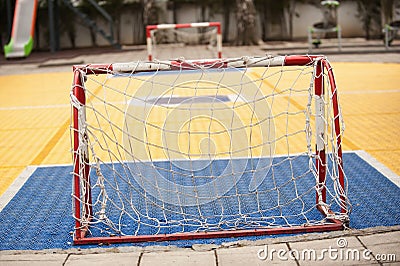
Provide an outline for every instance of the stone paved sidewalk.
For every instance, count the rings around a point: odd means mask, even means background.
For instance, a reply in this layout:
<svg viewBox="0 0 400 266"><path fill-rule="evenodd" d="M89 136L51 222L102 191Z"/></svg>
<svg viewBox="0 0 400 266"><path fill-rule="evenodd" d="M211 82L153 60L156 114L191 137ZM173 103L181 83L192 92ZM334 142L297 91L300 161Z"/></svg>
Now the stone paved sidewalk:
<svg viewBox="0 0 400 266"><path fill-rule="evenodd" d="M194 245L190 248L179 248L172 246L153 246L142 248L133 246L125 247L111 246L107 248L57 250L29 251L0 251L0 265L66 265L85 266L94 265L98 266L105 265L136 265L140 266L155 265L183 265L187 266L196 265L229 265L233 266L252 265L373 265L400 265L400 226L355 230L317 234L310 234L291 237L271 238L255 241L245 241L233 242L220 245Z"/></svg>
<svg viewBox="0 0 400 266"><path fill-rule="evenodd" d="M315 49L309 52L307 43L303 42L272 42L257 46L229 46L223 47L223 58L249 56L279 55L300 54L321 54L326 55L331 62L371 62L400 63L400 41L387 51L383 45L381 40L366 41L360 38L353 39L344 39L342 51L338 51L335 40L324 40L324 45L319 49ZM35 52L29 57L25 59L9 60L0 57L0 75L5 75L29 73L58 72L72 72L72 65L77 64L126 62L141 60L147 60L147 53L145 45L126 47L121 50L116 50L112 48L98 48L60 51L55 53L43 52ZM212 58L214 53L202 47L195 47L187 46L180 47L166 46L160 54L160 59L172 59L174 53L178 48L180 54L187 59Z"/></svg>

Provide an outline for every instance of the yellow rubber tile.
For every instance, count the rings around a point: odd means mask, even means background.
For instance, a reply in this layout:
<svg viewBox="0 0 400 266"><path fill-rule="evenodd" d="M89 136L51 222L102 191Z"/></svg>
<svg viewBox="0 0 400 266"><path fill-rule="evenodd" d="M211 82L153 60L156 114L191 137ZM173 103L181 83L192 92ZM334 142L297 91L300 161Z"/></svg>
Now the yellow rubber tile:
<svg viewBox="0 0 400 266"><path fill-rule="evenodd" d="M344 135L344 149L349 150L364 150L384 164L397 174L400 175L400 139L399 135L400 125L400 64L368 63L333 63L335 75L337 81L341 105L346 128Z"/></svg>
<svg viewBox="0 0 400 266"><path fill-rule="evenodd" d="M70 120L69 94L72 78L72 73L54 73L7 76L0 76L0 196L27 165L37 164L60 164L71 163L71 150L69 129ZM332 63L337 81L342 110L346 126L343 145L346 150L353 150L360 149L365 150L396 173L400 175L400 140L398 133L400 126L400 74L400 64L358 63ZM292 100L291 110L297 110L296 103L301 103L305 100L300 97ZM283 143L277 148L277 152L284 152L289 149ZM290 152L294 152L298 149L302 149L301 140L298 140L299 145L290 148ZM106 95L101 91L97 91L100 97L106 96L110 100L115 100L113 95ZM287 129L278 127L276 134L284 135ZM276 109L282 100L276 99L274 104ZM117 84L122 81L112 80L110 84ZM269 82L273 84L279 81L271 78ZM113 118L118 119L118 115L110 113ZM292 74L288 73L288 77L292 78Z"/></svg>
<svg viewBox="0 0 400 266"><path fill-rule="evenodd" d="M51 148L49 152L45 153L46 157L42 159L42 164L46 165L63 164L72 164L71 142L69 128L69 122L68 125L67 130L62 130L60 129L60 134L62 135L52 135L57 139L55 144L51 143L49 148Z"/></svg>
<svg viewBox="0 0 400 266"><path fill-rule="evenodd" d="M44 147L48 146L50 151L58 142L59 138L53 139L53 142L50 141L63 124L68 123L66 128L62 130L62 134L68 129L70 116L69 95L72 77L72 73L47 73L43 74L31 74L4 76L0 76L0 172L1 176L0 187L0 196L23 170L26 166L30 165L41 164L48 154Z"/></svg>
<svg viewBox="0 0 400 266"><path fill-rule="evenodd" d="M2 108L7 107L22 107L39 106L61 104L69 104L69 91L71 87L72 79L72 70L71 72L55 73L27 74L20 75L0 76L0 105Z"/></svg>
<svg viewBox="0 0 400 266"><path fill-rule="evenodd" d="M13 166L1 165L0 170L0 196L2 195L13 182L18 175L27 167L25 166Z"/></svg>
<svg viewBox="0 0 400 266"><path fill-rule="evenodd" d="M63 108L36 109L16 110L0 110L0 137L4 143L1 145L2 153L0 160L0 165L8 165L21 164L23 165L38 164L42 163L37 157L55 133L66 120L69 126L69 107L65 107ZM48 156L45 153L42 157ZM58 139L57 137L55 144L57 143ZM68 127L63 130L64 132Z"/></svg>
<svg viewBox="0 0 400 266"><path fill-rule="evenodd" d="M336 81L340 92L355 91L363 91L365 92L377 90L386 90L399 89L399 74L400 64L388 63L358 63L340 62L332 63Z"/></svg>
<svg viewBox="0 0 400 266"><path fill-rule="evenodd" d="M379 161L396 173L399 175L400 171L400 165L399 161L400 155L400 149L395 149L397 150L367 150L368 153L375 158L379 158Z"/></svg>

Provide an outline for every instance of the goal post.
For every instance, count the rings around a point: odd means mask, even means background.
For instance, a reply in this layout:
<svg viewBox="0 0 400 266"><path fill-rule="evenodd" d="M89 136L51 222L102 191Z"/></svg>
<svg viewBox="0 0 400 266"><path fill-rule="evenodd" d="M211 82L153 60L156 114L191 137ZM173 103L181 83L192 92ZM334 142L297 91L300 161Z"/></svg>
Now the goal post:
<svg viewBox="0 0 400 266"><path fill-rule="evenodd" d="M345 229L349 220L350 205L347 194L347 180L343 169L342 146L343 128L336 83L332 68L324 56L298 56L252 57L204 60L187 60L78 65L73 67L74 75L71 93L72 119L71 130L73 162L73 217L75 221L74 244L162 241L319 232Z"/></svg>
<svg viewBox="0 0 400 266"><path fill-rule="evenodd" d="M221 26L220 22L198 22L196 23L174 24L169 24L147 25L146 28L146 40L147 46L148 60L151 61L154 59L154 54L153 56L155 42L154 33L158 31L163 31L174 30L173 34L179 34L178 29L190 29L188 28L199 29L203 28L215 29L215 31L211 31L211 37L215 36L216 53L218 58L222 58L222 35Z"/></svg>

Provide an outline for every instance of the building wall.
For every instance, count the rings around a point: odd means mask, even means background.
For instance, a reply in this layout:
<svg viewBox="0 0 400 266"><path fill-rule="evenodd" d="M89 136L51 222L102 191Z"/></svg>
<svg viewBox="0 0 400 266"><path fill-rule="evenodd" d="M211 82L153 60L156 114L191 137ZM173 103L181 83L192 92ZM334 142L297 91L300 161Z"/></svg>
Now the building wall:
<svg viewBox="0 0 400 266"><path fill-rule="evenodd" d="M120 43L123 45L144 44L144 27L142 19L141 10L128 9L122 12L120 18ZM360 20L357 16L357 5L355 1L347 1L342 2L338 10L338 21L342 28L342 35L344 38L349 37L360 37L364 36L364 31ZM318 8L309 4L297 3L296 7L296 11L300 16L293 16L293 39L306 39L307 35L307 28L311 25L322 20L322 11ZM271 24L265 14L259 14L257 23L258 27L257 31L261 34L264 30L265 41L281 39L288 39L288 23L287 19L285 25L275 22ZM193 4L182 4L176 11L176 19L178 23L199 22L202 20L200 6ZM89 47L93 46L90 35L90 30L77 19L76 25L76 47ZM163 10L160 14L160 20L164 23L173 23L173 12L167 8L166 3L162 2L161 7ZM236 36L236 26L235 15L232 10L230 17L230 24L229 29L223 29L223 31L229 30L229 37L228 41L233 41ZM48 29L40 29L40 48L45 49L48 47ZM71 48L71 44L65 32L60 37L60 49ZM211 16L208 11L206 14L210 21L220 21L223 26L223 14L217 13ZM99 46L106 46L110 44L102 36L98 34L96 39ZM95 22L108 32L108 27L102 19L98 18ZM267 24L262 24L264 18ZM117 32L117 27L113 30Z"/></svg>
<svg viewBox="0 0 400 266"><path fill-rule="evenodd" d="M355 1L350 2L346 1L347 2L342 2L338 9L338 23L342 29L342 36L346 38L347 37L359 37L364 36L364 32L361 21L357 16L357 5ZM308 27L318 22L322 22L323 16L322 11L316 7L312 5L306 4L297 4L296 10L299 14L299 17L295 17L293 23L293 34L295 39L299 39L306 38L307 32Z"/></svg>
<svg viewBox="0 0 400 266"><path fill-rule="evenodd" d="M338 10L338 19L342 29L342 35L345 37L362 37L365 35L362 24L360 20L357 16L357 6L356 2L343 2Z"/></svg>

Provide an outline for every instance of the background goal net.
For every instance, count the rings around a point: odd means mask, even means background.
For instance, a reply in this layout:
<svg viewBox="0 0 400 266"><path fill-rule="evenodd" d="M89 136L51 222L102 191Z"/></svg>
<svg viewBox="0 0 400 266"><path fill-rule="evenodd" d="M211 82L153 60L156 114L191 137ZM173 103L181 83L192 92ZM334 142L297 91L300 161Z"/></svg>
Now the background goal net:
<svg viewBox="0 0 400 266"><path fill-rule="evenodd" d="M93 243L132 242L274 234L341 230L348 221L349 204L347 196L347 183L343 168L341 144L342 132L342 120L332 68L324 57L308 56L287 56L283 57L251 57L197 61L170 61L121 63L102 65L75 66L73 87L71 92L72 118L71 132L73 149L73 213L75 221L74 242L78 244Z"/></svg>
<svg viewBox="0 0 400 266"><path fill-rule="evenodd" d="M151 61L154 59L173 59L165 57L177 56L175 57L182 56L189 60L189 57L182 53L182 49L178 49L183 45L189 45L193 46L193 50L191 52L191 56L196 55L196 49L197 51L197 58L222 58L222 43L221 26L219 22L200 22L198 23L176 24L166 24L150 25L146 26L146 40L147 44L148 60ZM175 53L172 51L179 51L179 53Z"/></svg>

